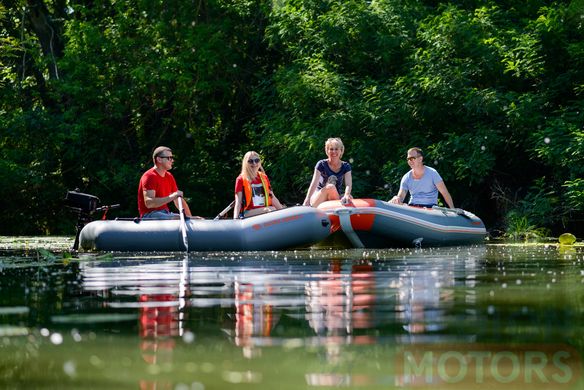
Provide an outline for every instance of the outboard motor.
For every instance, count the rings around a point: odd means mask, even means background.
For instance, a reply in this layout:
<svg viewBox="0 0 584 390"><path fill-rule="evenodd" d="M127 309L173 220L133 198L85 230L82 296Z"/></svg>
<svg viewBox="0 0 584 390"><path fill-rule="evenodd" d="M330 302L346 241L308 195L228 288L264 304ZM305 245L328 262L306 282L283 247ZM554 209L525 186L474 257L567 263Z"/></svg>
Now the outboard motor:
<svg viewBox="0 0 584 390"><path fill-rule="evenodd" d="M93 213L97 208L100 202L99 198L95 196L79 192L77 188L76 190L72 191L68 191L65 198L65 205L69 208L77 212L89 215Z"/></svg>
<svg viewBox="0 0 584 390"><path fill-rule="evenodd" d="M120 205L118 204L107 206L98 207L100 202L99 198L93 195L82 193L77 189L73 191L68 191L65 198L65 206L73 211L77 213L78 217L75 241L73 246L73 250L77 250L79 245L79 239L80 233L84 226L91 221L91 215L97 211L105 211L101 219L105 219L107 212L111 209L120 207Z"/></svg>

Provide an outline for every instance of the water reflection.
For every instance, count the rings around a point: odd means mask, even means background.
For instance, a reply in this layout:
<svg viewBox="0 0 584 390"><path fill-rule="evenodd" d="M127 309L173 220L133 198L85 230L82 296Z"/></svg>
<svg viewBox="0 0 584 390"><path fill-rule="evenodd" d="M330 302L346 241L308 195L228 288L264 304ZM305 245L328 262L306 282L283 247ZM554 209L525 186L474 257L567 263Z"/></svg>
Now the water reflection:
<svg viewBox="0 0 584 390"><path fill-rule="evenodd" d="M346 266L347 271L343 271L343 265L340 260L332 259L326 272L311 275L305 285L306 319L317 336L326 337L335 343L371 343L372 339L367 336L354 339L355 331L359 329L368 329L372 327L373 323L376 290L374 268L368 260L360 260Z"/></svg>
<svg viewBox="0 0 584 390"><path fill-rule="evenodd" d="M451 312L456 304L455 287L465 286L469 297L474 295L472 280L484 255L484 248L475 248L466 252L462 260L439 253L419 251L418 256L398 251L384 253L384 257L372 257L367 253L357 260L334 256L314 262L306 262L305 258L289 254L283 259L271 256L257 255L241 256L226 262L224 258L177 258L172 256L158 259L122 258L112 262L83 262L80 266L84 290L101 297L106 308L118 310L139 310L140 351L145 363L158 366L173 364L173 353L178 341L192 342L199 336L221 337L208 329L210 322L216 322L221 331L241 351L242 357L250 359L262 357L262 348L269 346L291 348L316 346L324 348L322 358L328 364L336 365L343 361L343 346L374 345L381 341L386 344L428 341L433 337L446 338L442 333L453 321ZM338 378L325 373L307 373L306 381L313 385L334 383ZM170 383L141 381L141 388L169 387ZM465 304L473 303L468 298Z"/></svg>
<svg viewBox="0 0 584 390"><path fill-rule="evenodd" d="M171 261L149 262L142 264L130 260L128 265L124 260L110 263L82 263L83 286L85 290L107 299L105 305L115 309L138 309L139 317L138 335L140 339L139 348L144 362L155 367L174 364L173 351L177 343L177 337L185 335L185 311L188 286L188 258L181 261ZM173 389L172 380L162 380L150 381L142 378L139 385L140 389Z"/></svg>
<svg viewBox="0 0 584 390"><path fill-rule="evenodd" d="M582 251L471 247L414 250L354 251L313 251L258 253L173 254L156 256L111 256L105 260L90 256L62 265L52 263L44 269L2 266L0 338L4 352L0 364L17 368L0 372L0 387L17 379L27 384L50 380L58 389L63 380L72 380L72 387L81 388L82 380L93 380L114 388L170 389L185 388L220 388L228 384L258 384L269 388L282 385L292 388L311 386L445 387L444 377L428 383L425 376L403 370L406 354L420 366L428 353L452 357L466 356L467 352L498 354L510 339L514 345L537 345L540 358L555 348L555 344L572 346L577 351L584 351L582 325L584 278ZM48 377L37 367L63 367Z"/></svg>
<svg viewBox="0 0 584 390"><path fill-rule="evenodd" d="M448 272L440 273L436 270L418 269L414 269L403 272L400 276L398 286L399 307L404 323L403 328L408 332L412 334L418 334L442 330L445 326L441 319L448 307L453 306L453 295L451 287L455 284L451 270L445 270Z"/></svg>
<svg viewBox="0 0 584 390"><path fill-rule="evenodd" d="M472 288L471 282L482 253L471 253L462 261L426 256L418 259L402 258L348 260L333 257L329 260L311 264L290 260L283 265L274 259L243 259L227 266L223 261L212 259L202 261L169 259L142 261L128 259L107 263L82 262L83 288L106 299L105 304L111 308L139 308L143 335L183 336L186 324L185 318L193 308L224 308L229 328L223 328L237 346L247 347L282 344L281 335L272 334L282 315L296 319L304 319L313 333L303 335L302 343L372 344L380 326L397 324L409 334L426 334L443 330L449 320L449 310L455 305L454 290L459 275L458 284Z"/></svg>

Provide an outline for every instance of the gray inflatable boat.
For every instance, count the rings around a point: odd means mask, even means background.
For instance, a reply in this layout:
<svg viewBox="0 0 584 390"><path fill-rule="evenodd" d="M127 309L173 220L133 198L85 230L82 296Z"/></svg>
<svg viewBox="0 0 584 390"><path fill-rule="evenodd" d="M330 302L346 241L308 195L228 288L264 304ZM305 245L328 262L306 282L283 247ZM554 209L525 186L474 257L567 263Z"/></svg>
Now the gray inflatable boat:
<svg viewBox="0 0 584 390"><path fill-rule="evenodd" d="M296 206L241 220L211 220L189 219L185 220L189 251L252 251L275 250L298 247L308 246L324 239L330 234L331 223L325 212L311 207ZM101 220L88 223L81 231L79 241L81 249L87 251L182 251L186 249L183 243L180 220Z"/></svg>
<svg viewBox="0 0 584 390"><path fill-rule="evenodd" d="M330 201L322 203L318 208L326 212L331 220L333 232L342 231L348 240L350 245L354 247L382 248L389 247L413 247L466 245L483 243L486 235L486 229L481 219L469 212L461 209L451 209L439 207L429 208L414 207L406 205L398 205L375 199L354 199L351 203L344 205L337 201Z"/></svg>

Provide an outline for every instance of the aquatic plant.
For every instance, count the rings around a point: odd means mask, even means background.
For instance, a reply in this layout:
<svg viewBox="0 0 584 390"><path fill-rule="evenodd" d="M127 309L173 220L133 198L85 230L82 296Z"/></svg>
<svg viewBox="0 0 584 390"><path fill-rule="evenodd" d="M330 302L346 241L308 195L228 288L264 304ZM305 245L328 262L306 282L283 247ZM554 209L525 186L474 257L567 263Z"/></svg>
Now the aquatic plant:
<svg viewBox="0 0 584 390"><path fill-rule="evenodd" d="M39 248L37 251L39 260L41 260L47 262L53 262L57 260L57 258L54 254L47 250L43 248Z"/></svg>
<svg viewBox="0 0 584 390"><path fill-rule="evenodd" d="M538 227L530 222L528 216L520 214L516 211L512 211L506 215L506 228L504 236L506 238L514 240L519 240L542 239L549 236L549 229L541 227Z"/></svg>

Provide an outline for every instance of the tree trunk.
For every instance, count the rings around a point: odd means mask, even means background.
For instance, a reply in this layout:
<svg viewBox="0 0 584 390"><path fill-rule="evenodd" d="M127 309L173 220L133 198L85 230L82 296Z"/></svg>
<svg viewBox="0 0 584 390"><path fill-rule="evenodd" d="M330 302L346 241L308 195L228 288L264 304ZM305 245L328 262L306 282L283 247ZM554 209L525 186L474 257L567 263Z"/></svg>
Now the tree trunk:
<svg viewBox="0 0 584 390"><path fill-rule="evenodd" d="M47 59L47 63L50 79L59 79L59 73L57 63L58 58L62 57L63 48L59 29L50 17L49 12L43 0L27 0L29 10L28 14L32 29L40 42L43 54Z"/></svg>

